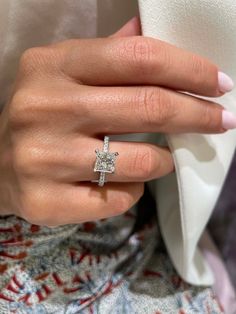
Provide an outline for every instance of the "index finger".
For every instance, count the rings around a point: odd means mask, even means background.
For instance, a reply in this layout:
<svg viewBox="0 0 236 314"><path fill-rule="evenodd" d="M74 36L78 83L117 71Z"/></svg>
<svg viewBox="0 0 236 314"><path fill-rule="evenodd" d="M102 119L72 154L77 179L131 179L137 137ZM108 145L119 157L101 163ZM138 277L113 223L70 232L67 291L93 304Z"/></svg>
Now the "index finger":
<svg viewBox="0 0 236 314"><path fill-rule="evenodd" d="M79 80L85 84L90 85L101 85L105 86L126 85L156 85L192 93L204 96L208 96L217 97L229 91L233 88L233 82L228 76L218 70L217 66L205 58L162 41L156 39L138 36L131 36L133 37L97 39L89 40L73 41L68 50L64 66L64 71L71 77Z"/></svg>

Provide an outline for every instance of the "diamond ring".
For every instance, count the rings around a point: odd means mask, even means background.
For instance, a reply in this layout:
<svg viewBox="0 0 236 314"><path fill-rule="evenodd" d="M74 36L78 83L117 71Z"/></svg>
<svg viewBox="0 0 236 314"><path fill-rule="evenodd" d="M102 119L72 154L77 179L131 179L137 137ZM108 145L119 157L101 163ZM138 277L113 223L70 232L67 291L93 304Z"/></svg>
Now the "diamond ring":
<svg viewBox="0 0 236 314"><path fill-rule="evenodd" d="M105 135L104 140L103 151L99 151L98 149L95 150L96 156L96 160L94 170L94 172L100 172L99 179L91 182L98 182L98 186L103 187L106 181L106 174L108 173L113 174L115 171L115 163L116 157L120 154L117 152L109 152L109 137Z"/></svg>

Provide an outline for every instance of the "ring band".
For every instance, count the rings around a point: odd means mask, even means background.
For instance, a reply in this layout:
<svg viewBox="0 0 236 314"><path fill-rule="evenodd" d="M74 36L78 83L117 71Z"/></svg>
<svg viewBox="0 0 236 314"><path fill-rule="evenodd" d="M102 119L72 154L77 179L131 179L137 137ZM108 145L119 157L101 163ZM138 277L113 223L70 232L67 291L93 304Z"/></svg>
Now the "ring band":
<svg viewBox="0 0 236 314"><path fill-rule="evenodd" d="M110 137L106 136L104 138L103 151L99 151L98 149L95 150L96 156L96 160L94 168L94 172L98 172L100 173L99 178L99 180L95 180L91 182L98 182L98 186L103 187L106 181L106 175L107 173L112 174L114 174L115 170L115 163L116 157L120 154L117 152L113 153L109 151L109 138Z"/></svg>

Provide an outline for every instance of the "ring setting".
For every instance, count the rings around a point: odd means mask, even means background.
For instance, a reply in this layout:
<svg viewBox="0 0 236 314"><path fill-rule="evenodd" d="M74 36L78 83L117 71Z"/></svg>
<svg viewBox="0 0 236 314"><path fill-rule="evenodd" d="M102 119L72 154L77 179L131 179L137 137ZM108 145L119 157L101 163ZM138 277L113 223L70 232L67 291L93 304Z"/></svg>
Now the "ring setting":
<svg viewBox="0 0 236 314"><path fill-rule="evenodd" d="M101 151L97 149L95 150L96 156L96 160L94 168L94 172L98 172L100 173L99 180L94 181L92 182L97 182L100 187L104 186L104 185L106 181L106 174L114 174L115 170L115 165L116 157L120 154L117 152L109 152L109 137L105 135L104 140L103 151Z"/></svg>

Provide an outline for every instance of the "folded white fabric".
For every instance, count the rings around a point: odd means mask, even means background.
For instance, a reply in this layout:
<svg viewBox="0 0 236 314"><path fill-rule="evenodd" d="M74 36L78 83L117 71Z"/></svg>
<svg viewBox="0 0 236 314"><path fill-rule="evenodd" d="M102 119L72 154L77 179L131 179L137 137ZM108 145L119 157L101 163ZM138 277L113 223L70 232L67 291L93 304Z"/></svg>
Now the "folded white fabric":
<svg viewBox="0 0 236 314"><path fill-rule="evenodd" d="M180 275L189 283L199 285L211 285L214 280L212 273L205 260L197 247L199 239L211 215L220 193L232 159L236 143L236 130L220 135L200 135L196 134L172 135L167 138L171 150L175 161L176 173L158 181L154 187L158 202L158 212L163 236L170 255L175 266ZM227 73L236 81L236 0L174 0L139 0L142 29L145 36L155 37L209 58L217 64L221 70ZM230 111L236 113L236 93L234 92L216 100Z"/></svg>

